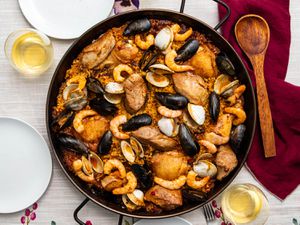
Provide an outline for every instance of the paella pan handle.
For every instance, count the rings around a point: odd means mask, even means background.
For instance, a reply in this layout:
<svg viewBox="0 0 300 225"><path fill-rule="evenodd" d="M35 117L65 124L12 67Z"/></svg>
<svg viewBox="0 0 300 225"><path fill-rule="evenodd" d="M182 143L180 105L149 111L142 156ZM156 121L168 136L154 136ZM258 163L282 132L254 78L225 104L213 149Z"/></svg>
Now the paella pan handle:
<svg viewBox="0 0 300 225"><path fill-rule="evenodd" d="M212 0L223 6L226 10L226 14L219 22L214 28L214 30L218 30L228 19L231 13L231 9L230 8L226 3L221 0ZM182 0L181 2L180 13L183 13L185 5L185 0Z"/></svg>
<svg viewBox="0 0 300 225"><path fill-rule="evenodd" d="M75 210L73 214L73 216L76 222L81 225L85 225L85 223L79 219L78 214L81 209L86 205L89 200L89 198L86 198Z"/></svg>

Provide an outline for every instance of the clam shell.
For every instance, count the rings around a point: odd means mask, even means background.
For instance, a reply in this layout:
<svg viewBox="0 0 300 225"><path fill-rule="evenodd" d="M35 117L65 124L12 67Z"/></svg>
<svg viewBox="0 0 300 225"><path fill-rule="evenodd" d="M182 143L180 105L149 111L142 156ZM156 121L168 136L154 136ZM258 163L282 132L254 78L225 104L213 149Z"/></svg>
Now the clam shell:
<svg viewBox="0 0 300 225"><path fill-rule="evenodd" d="M174 37L173 32L171 28L168 26L159 31L160 32L156 35L155 40L155 46L159 48L159 49L163 51L165 50L172 44L173 40Z"/></svg>
<svg viewBox="0 0 300 225"><path fill-rule="evenodd" d="M132 163L135 161L136 155L135 157L135 152L133 150L131 146L128 142L123 140L120 145L121 145L121 149L124 156L128 162Z"/></svg>
<svg viewBox="0 0 300 225"><path fill-rule="evenodd" d="M236 88L237 88L239 84L239 80L235 80L231 82L222 88L220 94L222 97L227 98L231 96Z"/></svg>
<svg viewBox="0 0 300 225"><path fill-rule="evenodd" d="M136 154L137 155L141 158L145 157L144 156L144 150L142 145L136 138L132 137L130 137L130 144L132 148Z"/></svg>
<svg viewBox="0 0 300 225"><path fill-rule="evenodd" d="M69 99L70 94L78 88L78 84L73 83L69 85L64 88L62 96L63 96L63 98L65 101Z"/></svg>
<svg viewBox="0 0 300 225"><path fill-rule="evenodd" d="M179 130L179 126L173 118L169 118L163 117L158 121L158 126L161 132L170 137L173 137L178 135Z"/></svg>
<svg viewBox="0 0 300 225"><path fill-rule="evenodd" d="M199 125L202 125L204 123L205 119L205 111L203 107L202 106L189 103L188 104L188 111L193 120Z"/></svg>
<svg viewBox="0 0 300 225"><path fill-rule="evenodd" d="M201 160L197 162L193 167L194 172L198 174L198 176L202 177L211 176L209 177L214 177L217 173L217 168L214 164L209 161L205 160Z"/></svg>
<svg viewBox="0 0 300 225"><path fill-rule="evenodd" d="M95 172L99 173L103 173L103 168L104 164L100 157L95 153L94 152L90 152L89 156L89 160L92 166L92 168Z"/></svg>
<svg viewBox="0 0 300 225"><path fill-rule="evenodd" d="M124 88L122 84L114 82L110 82L105 86L105 90L107 93L114 94L120 94L124 93Z"/></svg>
<svg viewBox="0 0 300 225"><path fill-rule="evenodd" d="M138 206L144 206L144 194L141 190L137 189L136 189L131 193L127 194L128 199L133 203Z"/></svg>
<svg viewBox="0 0 300 225"><path fill-rule="evenodd" d="M122 100L122 95L119 94L115 94L105 93L104 96L105 99L109 102L113 104L119 104Z"/></svg>
<svg viewBox="0 0 300 225"><path fill-rule="evenodd" d="M165 65L163 64L154 64L150 66L149 65L149 70L157 74L158 74L162 75L175 73L175 72Z"/></svg>
<svg viewBox="0 0 300 225"><path fill-rule="evenodd" d="M157 74L152 72L148 72L146 75L146 80L153 85L157 87L162 87L160 88L167 87L169 84L170 83L168 78L163 75Z"/></svg>
<svg viewBox="0 0 300 225"><path fill-rule="evenodd" d="M122 194L122 200L124 204L127 208L129 210L133 211L137 209L139 207L133 203L128 197L125 193L123 196Z"/></svg>
<svg viewBox="0 0 300 225"><path fill-rule="evenodd" d="M219 75L221 76L218 76L214 83L214 90L216 94L220 95L221 93L222 88L229 84L231 81L231 77L227 75L223 74Z"/></svg>
<svg viewBox="0 0 300 225"><path fill-rule="evenodd" d="M82 169L84 173L88 176L94 175L93 174L93 168L91 162L84 156L83 155L81 159L82 163Z"/></svg>

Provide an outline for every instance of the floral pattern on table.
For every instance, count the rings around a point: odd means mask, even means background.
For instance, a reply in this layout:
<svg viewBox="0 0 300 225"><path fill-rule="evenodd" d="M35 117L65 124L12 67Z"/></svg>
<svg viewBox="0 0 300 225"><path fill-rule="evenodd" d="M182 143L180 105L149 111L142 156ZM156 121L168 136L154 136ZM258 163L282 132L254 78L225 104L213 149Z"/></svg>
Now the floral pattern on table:
<svg viewBox="0 0 300 225"><path fill-rule="evenodd" d="M218 201L214 200L211 202L215 215L215 217L220 220L220 225L231 225L233 224L227 221L226 220L223 213L221 206L218 206L217 202Z"/></svg>
<svg viewBox="0 0 300 225"><path fill-rule="evenodd" d="M124 12L132 10L134 10L138 9L140 4L139 1L140 0L115 0L114 7L114 14L118 14Z"/></svg>

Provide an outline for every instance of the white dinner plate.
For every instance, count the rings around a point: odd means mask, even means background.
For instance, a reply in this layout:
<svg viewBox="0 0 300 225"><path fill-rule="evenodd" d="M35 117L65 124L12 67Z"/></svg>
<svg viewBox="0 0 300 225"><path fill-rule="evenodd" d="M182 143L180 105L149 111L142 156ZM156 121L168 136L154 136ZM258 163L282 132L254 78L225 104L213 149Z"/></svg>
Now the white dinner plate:
<svg viewBox="0 0 300 225"><path fill-rule="evenodd" d="M60 39L72 39L78 37L89 28L107 17L110 13L114 4L114 0L19 0L20 7L24 15L31 25L49 36Z"/></svg>
<svg viewBox="0 0 300 225"><path fill-rule="evenodd" d="M161 219L142 219L133 224L135 225L192 225L191 223L184 219L180 217L171 217L173 218Z"/></svg>
<svg viewBox="0 0 300 225"><path fill-rule="evenodd" d="M4 117L0 117L0 188L0 213L10 213L19 211L28 207L38 200L46 190L50 181L52 172L52 159L47 144L41 135L32 127L28 124L18 119Z"/></svg>

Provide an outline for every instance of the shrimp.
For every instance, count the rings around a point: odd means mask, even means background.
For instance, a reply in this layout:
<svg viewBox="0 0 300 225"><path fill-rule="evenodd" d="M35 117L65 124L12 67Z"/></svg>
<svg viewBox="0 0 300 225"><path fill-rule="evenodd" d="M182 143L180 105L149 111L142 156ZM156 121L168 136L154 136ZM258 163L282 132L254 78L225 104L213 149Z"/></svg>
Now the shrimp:
<svg viewBox="0 0 300 225"><path fill-rule="evenodd" d="M221 145L227 143L229 140L229 136L225 137L220 136L213 132L209 132L211 133L205 133L204 138L205 140L210 142L215 145Z"/></svg>
<svg viewBox="0 0 300 225"><path fill-rule="evenodd" d="M177 54L175 50L172 50L168 52L165 57L165 64L172 70L176 72L183 72L191 70L193 70L195 69L191 66L187 65L183 65L175 64L177 63L173 60L176 58Z"/></svg>
<svg viewBox="0 0 300 225"><path fill-rule="evenodd" d="M112 193L115 195L121 195L131 193L134 191L137 185L137 180L135 176L132 172L128 172L126 175L127 183L122 187L117 188L113 189Z"/></svg>
<svg viewBox="0 0 300 225"><path fill-rule="evenodd" d="M164 106L159 106L157 110L158 110L159 114L161 114L163 116L171 118L174 118L178 117L182 115L182 110L173 110L168 108Z"/></svg>
<svg viewBox="0 0 300 225"><path fill-rule="evenodd" d="M123 71L124 72L125 72L129 75L133 74L133 71L131 67L125 64L120 64L114 68L113 73L113 77L116 82L122 82L126 79L121 75Z"/></svg>
<svg viewBox="0 0 300 225"><path fill-rule="evenodd" d="M83 76L78 75L71 78L72 79L67 80L67 86L69 86L69 85L74 83L78 84L78 88L79 90L83 90L86 84L86 78Z"/></svg>
<svg viewBox="0 0 300 225"><path fill-rule="evenodd" d="M186 32L181 34L181 33L178 32L181 30L181 29L179 25L178 24L174 24L171 28L174 34L174 40L177 41L184 41L192 35L193 31L192 27L191 29L190 27Z"/></svg>
<svg viewBox="0 0 300 225"><path fill-rule="evenodd" d="M110 121L110 129L112 133L116 138L121 139L128 139L129 137L129 135L120 131L119 132L119 127L120 125L125 123L127 122L127 118L126 115L121 115L117 116Z"/></svg>
<svg viewBox="0 0 300 225"><path fill-rule="evenodd" d="M206 140L200 140L199 143L200 144L206 147L208 151L208 153L209 153L213 154L217 152L217 150L216 146L212 143Z"/></svg>
<svg viewBox="0 0 300 225"><path fill-rule="evenodd" d="M76 114L73 121L73 126L76 131L76 132L81 133L84 131L84 124L82 122L83 119L90 116L94 116L98 113L92 110L82 110Z"/></svg>
<svg viewBox="0 0 300 225"><path fill-rule="evenodd" d="M169 181L170 180L165 180L161 178L155 176L154 178L154 182L165 188L173 190L179 189L186 183L187 177L184 175L182 175L180 176L176 179Z"/></svg>
<svg viewBox="0 0 300 225"><path fill-rule="evenodd" d="M93 175L89 176L88 176L84 173L83 173L82 169L83 165L82 161L79 159L73 162L73 169L75 172L75 173L79 178L88 183L93 183L95 180Z"/></svg>
<svg viewBox="0 0 300 225"><path fill-rule="evenodd" d="M151 34L147 35L146 40L147 41L144 41L142 40L140 35L138 34L136 35L135 36L135 43L139 48L143 50L147 50L150 46L154 44L154 36Z"/></svg>
<svg viewBox="0 0 300 225"><path fill-rule="evenodd" d="M124 166L120 160L116 159L109 159L104 165L103 170L105 175L106 174L110 174L113 169L118 169L118 170L120 173L120 178L124 178L126 175L126 170Z"/></svg>
<svg viewBox="0 0 300 225"><path fill-rule="evenodd" d="M188 186L194 189L200 189L204 187L208 182L210 180L210 176L207 176L203 178L200 180L196 180L197 175L198 174L194 172L195 171L191 171L193 170L189 171L187 175L187 179L186 181Z"/></svg>
<svg viewBox="0 0 300 225"><path fill-rule="evenodd" d="M246 119L246 114L244 110L240 108L228 107L223 110L227 113L229 113L235 115L236 117L233 121L233 125L237 126L238 125L243 123Z"/></svg>
<svg viewBox="0 0 300 225"><path fill-rule="evenodd" d="M246 89L246 86L245 85L241 85L235 89L233 93L233 95L226 99L226 103L227 101L230 105L231 106L235 104L236 102L242 95Z"/></svg>

